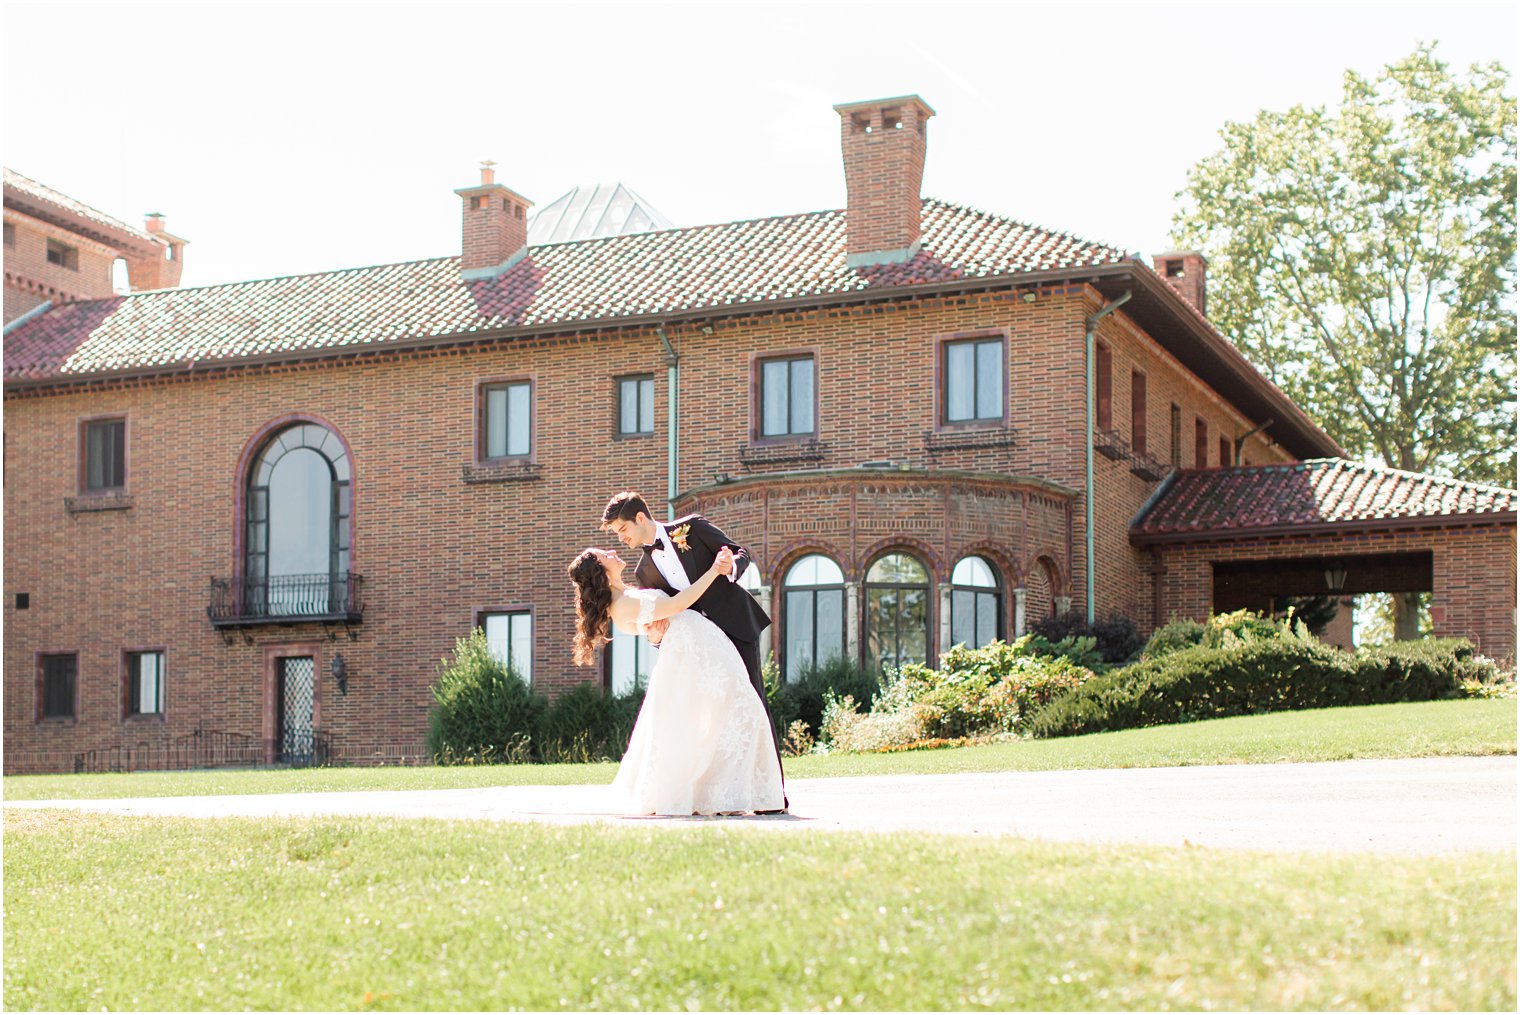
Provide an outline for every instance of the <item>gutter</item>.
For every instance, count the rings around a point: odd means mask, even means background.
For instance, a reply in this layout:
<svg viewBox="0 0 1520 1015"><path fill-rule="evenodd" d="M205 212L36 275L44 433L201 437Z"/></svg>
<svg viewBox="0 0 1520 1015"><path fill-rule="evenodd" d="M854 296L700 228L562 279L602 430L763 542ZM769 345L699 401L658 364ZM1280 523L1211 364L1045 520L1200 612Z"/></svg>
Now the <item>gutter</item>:
<svg viewBox="0 0 1520 1015"><path fill-rule="evenodd" d="M33 318L41 315L53 307L52 301L44 301L44 302L15 318L3 326L3 334L8 335L15 329Z"/></svg>
<svg viewBox="0 0 1520 1015"><path fill-rule="evenodd" d="M1126 290L1122 295L1106 304L1086 320L1084 373L1085 377L1085 515L1085 553L1084 566L1086 581L1086 618L1089 625L1094 622L1095 597L1094 554L1094 500L1095 492L1094 469L1095 387L1095 333L1099 322L1131 298L1133 290Z"/></svg>
<svg viewBox="0 0 1520 1015"><path fill-rule="evenodd" d="M666 354L668 405L667 476L667 518L676 518L674 503L677 499L677 483L679 452L678 427L679 393L679 357L666 334L663 323L659 323L655 329Z"/></svg>
<svg viewBox="0 0 1520 1015"><path fill-rule="evenodd" d="M1357 532L1455 529L1514 526L1517 519L1516 511L1447 515L1425 515L1378 519L1359 519L1343 522L1278 524L1235 529L1210 529L1175 531L1152 534L1131 532L1130 544L1137 547L1177 544L1215 543L1236 541L1247 542L1269 538L1328 535Z"/></svg>

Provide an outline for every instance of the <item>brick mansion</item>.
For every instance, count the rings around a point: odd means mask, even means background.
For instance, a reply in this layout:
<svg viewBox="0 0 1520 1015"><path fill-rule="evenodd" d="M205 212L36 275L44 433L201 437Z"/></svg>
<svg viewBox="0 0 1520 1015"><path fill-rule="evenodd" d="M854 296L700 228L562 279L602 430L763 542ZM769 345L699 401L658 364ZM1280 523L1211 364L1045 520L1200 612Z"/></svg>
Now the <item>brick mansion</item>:
<svg viewBox="0 0 1520 1015"><path fill-rule="evenodd" d="M563 567L585 545L610 545L597 523L610 493L632 487L673 515L702 512L751 551L751 589L774 620L768 643L786 679L835 655L873 666L934 659L950 645L1013 637L1050 614L1127 615L1144 633L1171 619L1245 607L1270 610L1288 596L1427 591L1436 633L1470 637L1486 655L1513 660L1516 630L1516 492L1355 462L1209 323L1206 260L1190 250L1147 257L921 194L932 108L916 95L838 106L846 208L676 229L645 208L609 235L530 240L532 203L483 169L479 183L459 188L462 246L454 256L229 284L179 287L186 245L155 216L140 230L19 174L5 172L5 434L4 759L6 773L160 764L415 760L422 755L436 663L476 626L537 690L551 696L585 681L619 692L649 669L648 643L619 636L594 672L570 663L574 605Z"/></svg>

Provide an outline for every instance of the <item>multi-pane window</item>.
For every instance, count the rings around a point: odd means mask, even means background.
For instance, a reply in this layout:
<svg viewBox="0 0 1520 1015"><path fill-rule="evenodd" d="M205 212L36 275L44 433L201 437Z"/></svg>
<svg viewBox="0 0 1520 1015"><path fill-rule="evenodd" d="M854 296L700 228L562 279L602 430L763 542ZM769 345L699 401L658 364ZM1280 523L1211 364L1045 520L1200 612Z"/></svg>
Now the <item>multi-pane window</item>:
<svg viewBox="0 0 1520 1015"><path fill-rule="evenodd" d="M1096 347L1095 381L1096 425L1100 430L1111 430L1113 426L1112 419L1112 354L1110 349L1099 343Z"/></svg>
<svg viewBox="0 0 1520 1015"><path fill-rule="evenodd" d="M764 438L786 437L812 434L816 431L815 414L815 364L811 356L764 360L760 362L760 436Z"/></svg>
<svg viewBox="0 0 1520 1015"><path fill-rule="evenodd" d="M86 493L99 493L123 489L125 485L125 419L88 421L83 427L84 461L84 488Z"/></svg>
<svg viewBox="0 0 1520 1015"><path fill-rule="evenodd" d="M74 270L78 270L78 249L53 239L47 239L46 244L46 258L49 263Z"/></svg>
<svg viewBox="0 0 1520 1015"><path fill-rule="evenodd" d="M789 683L797 683L808 668L822 665L844 654L844 578L840 567L826 556L814 554L802 558L789 569L784 580L783 622L784 626L784 679Z"/></svg>
<svg viewBox="0 0 1520 1015"><path fill-rule="evenodd" d="M482 389L482 404L481 419L483 457L487 459L527 456L531 449L532 400L530 382L522 381L509 383L485 385Z"/></svg>
<svg viewBox="0 0 1520 1015"><path fill-rule="evenodd" d="M242 608L251 613L279 617L347 612L349 603L350 523L353 512L352 472L349 454L337 434L316 423L297 423L278 432L264 445L249 474L246 496L243 595Z"/></svg>
<svg viewBox="0 0 1520 1015"><path fill-rule="evenodd" d="M889 554L876 561L867 572L865 585L866 613L866 645L868 665L878 672L910 662L926 663L928 651L929 588L928 572L918 560L905 554Z"/></svg>
<svg viewBox="0 0 1520 1015"><path fill-rule="evenodd" d="M77 670L77 654L70 653L41 656L40 719L71 719L75 717Z"/></svg>
<svg viewBox="0 0 1520 1015"><path fill-rule="evenodd" d="M658 656L658 649L644 637L619 630L614 627L612 641L608 654L608 687L613 696L621 696L646 686Z"/></svg>
<svg viewBox="0 0 1520 1015"><path fill-rule="evenodd" d="M998 420L1004 418L1004 343L1001 337L948 342L944 343L943 384L944 423L959 423Z"/></svg>
<svg viewBox="0 0 1520 1015"><path fill-rule="evenodd" d="M1208 425L1202 418L1195 417L1195 466L1200 469L1208 466Z"/></svg>
<svg viewBox="0 0 1520 1015"><path fill-rule="evenodd" d="M161 715L164 710L164 653L160 651L127 653L127 714L132 715Z"/></svg>
<svg viewBox="0 0 1520 1015"><path fill-rule="evenodd" d="M1144 373L1137 370L1132 372L1131 403L1132 414L1131 429L1131 445L1136 454L1146 453L1147 379Z"/></svg>
<svg viewBox="0 0 1520 1015"><path fill-rule="evenodd" d="M951 583L951 642L976 649L1000 637L1001 618L1001 591L996 572L989 561L979 556L971 556L962 559L953 569Z"/></svg>
<svg viewBox="0 0 1520 1015"><path fill-rule="evenodd" d="M1170 463L1180 469L1182 465L1182 414L1180 406L1174 403L1170 407Z"/></svg>
<svg viewBox="0 0 1520 1015"><path fill-rule="evenodd" d="M654 381L652 377L622 377L618 381L618 434L623 435L652 434L654 429Z"/></svg>
<svg viewBox="0 0 1520 1015"><path fill-rule="evenodd" d="M525 684L532 685L532 615L527 611L500 613L484 613L480 615L480 625L483 629L489 649L500 662L511 669Z"/></svg>

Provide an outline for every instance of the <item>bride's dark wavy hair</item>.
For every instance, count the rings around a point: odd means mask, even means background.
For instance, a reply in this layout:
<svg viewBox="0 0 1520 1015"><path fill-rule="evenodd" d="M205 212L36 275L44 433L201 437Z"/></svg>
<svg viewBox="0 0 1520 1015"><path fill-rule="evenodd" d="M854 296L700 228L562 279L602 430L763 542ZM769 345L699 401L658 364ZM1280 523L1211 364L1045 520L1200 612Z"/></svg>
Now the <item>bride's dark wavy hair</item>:
<svg viewBox="0 0 1520 1015"><path fill-rule="evenodd" d="M577 665L590 665L595 662L597 650L611 638L610 608L613 596L606 571L592 549L587 549L575 558L568 567L568 574L577 591L576 614L576 631L573 641L572 658Z"/></svg>

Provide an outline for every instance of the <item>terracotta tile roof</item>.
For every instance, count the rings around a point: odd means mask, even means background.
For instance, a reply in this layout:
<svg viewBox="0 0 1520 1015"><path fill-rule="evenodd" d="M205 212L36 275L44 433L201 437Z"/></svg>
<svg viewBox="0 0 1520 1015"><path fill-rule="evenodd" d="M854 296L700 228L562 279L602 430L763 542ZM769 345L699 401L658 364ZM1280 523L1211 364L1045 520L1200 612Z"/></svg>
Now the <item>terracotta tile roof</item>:
<svg viewBox="0 0 1520 1015"><path fill-rule="evenodd" d="M1352 527L1460 519L1514 523L1518 493L1504 488L1328 458L1291 464L1191 470L1175 473L1155 502L1131 525L1131 540L1137 542L1224 538L1283 528Z"/></svg>
<svg viewBox="0 0 1520 1015"><path fill-rule="evenodd" d="M726 309L804 297L822 297L880 288L1116 263L1125 259L1121 251L946 202L925 199L921 252L904 264L853 269L845 266L845 216L837 210L532 247L523 259L496 279L461 282L458 257L452 257L196 288L180 288L63 305L17 326L4 338L5 379L62 379L80 375L183 367L192 363L370 346L406 339L597 322L706 309Z"/></svg>
<svg viewBox="0 0 1520 1015"><path fill-rule="evenodd" d="M3 181L5 187L14 189L36 200L45 202L112 230L116 230L148 243L156 243L153 237L143 229L135 227L12 170L6 167L3 171Z"/></svg>

